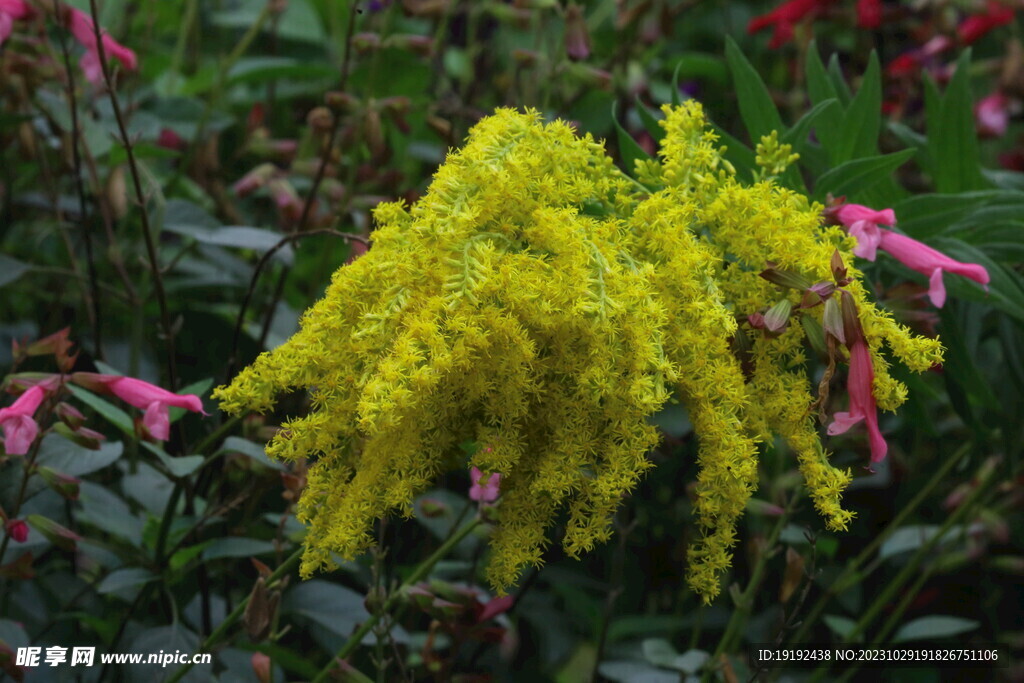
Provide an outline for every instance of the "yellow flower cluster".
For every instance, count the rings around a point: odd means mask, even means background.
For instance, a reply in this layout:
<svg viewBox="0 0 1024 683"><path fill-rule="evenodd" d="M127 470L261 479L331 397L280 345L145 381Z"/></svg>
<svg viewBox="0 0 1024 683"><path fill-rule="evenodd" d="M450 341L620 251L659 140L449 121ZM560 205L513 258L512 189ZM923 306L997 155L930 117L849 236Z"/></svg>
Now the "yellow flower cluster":
<svg viewBox="0 0 1024 683"><path fill-rule="evenodd" d="M831 528L843 529L852 515L838 504L850 475L829 465L811 415L812 396L804 365L804 328L796 323L773 339L750 327L744 318L787 296L796 308L801 293L781 290L757 275L771 262L817 281L831 278L830 258L837 247L848 257L852 242L841 230L820 226L819 207L767 180L745 187L722 157L698 104L666 109L660 163L646 163L639 174L662 189L645 193L616 169L600 144L560 122L543 124L536 113L500 110L474 127L464 148L447 156L425 196L412 207L390 202L376 208L372 250L336 272L324 298L305 313L300 332L214 392L226 411L268 410L279 392L298 387L310 392L312 412L285 423L267 449L274 458L315 458L298 512L309 526L302 574L333 566L333 555L351 559L370 545L373 520L395 512L411 515L413 498L445 470L473 467L501 475L500 519L493 538L487 577L498 590L513 584L525 565L538 565L556 514L568 512L564 549L574 556L609 538L613 511L650 465L647 455L658 439L648 419L676 391L688 409L700 441L696 516L702 533L690 553L690 585L708 601L718 593L720 573L729 566L738 518L758 482L757 444L779 434L796 451L811 497ZM856 281L853 291L875 359L878 403L892 409L905 394L878 356L882 342L915 371L929 367L942 353L937 342L912 336L869 302ZM775 176L792 160L788 150L767 139L761 153ZM468 439L483 445L466 464L458 445ZM749 339L747 367L734 350L737 336ZM821 319L821 305L807 313Z"/></svg>

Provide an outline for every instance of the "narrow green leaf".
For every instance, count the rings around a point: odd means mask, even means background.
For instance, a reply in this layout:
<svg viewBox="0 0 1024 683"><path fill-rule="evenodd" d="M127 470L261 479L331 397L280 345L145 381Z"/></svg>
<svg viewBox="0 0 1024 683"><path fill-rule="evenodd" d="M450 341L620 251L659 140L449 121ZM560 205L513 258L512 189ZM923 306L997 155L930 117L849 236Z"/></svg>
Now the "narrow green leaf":
<svg viewBox="0 0 1024 683"><path fill-rule="evenodd" d="M740 112L752 144L756 144L762 136L770 134L774 129L783 135L786 129L767 88L760 76L731 37L726 36L726 58L732 74Z"/></svg>
<svg viewBox="0 0 1024 683"><path fill-rule="evenodd" d="M66 388L77 398L110 422L128 436L134 436L135 432L133 421L129 415L124 411L103 399L80 387L70 384L65 384Z"/></svg>
<svg viewBox="0 0 1024 683"><path fill-rule="evenodd" d="M951 637L976 630L980 625L978 621L949 616L940 616L936 615L916 619L901 626L893 637L893 643L925 640L930 641L936 639Z"/></svg>
<svg viewBox="0 0 1024 683"><path fill-rule="evenodd" d="M915 155L913 150L903 150L892 154L850 160L828 171L819 178L814 190L815 198L824 198L829 191L834 195L846 195L850 201L855 201L854 195L889 177L892 172Z"/></svg>
<svg viewBox="0 0 1024 683"><path fill-rule="evenodd" d="M644 127L656 142L661 142L665 135L665 130L658 122L659 118L640 101L639 97L636 98L636 109Z"/></svg>
<svg viewBox="0 0 1024 683"><path fill-rule="evenodd" d="M955 72L944 93L939 95L937 89L930 79L926 79L926 108L929 151L934 161L932 171L936 189L944 193L983 189L990 186L980 172L980 160L968 76L970 53L969 48L958 59Z"/></svg>
<svg viewBox="0 0 1024 683"><path fill-rule="evenodd" d="M612 118L616 131L620 157L627 173L634 174L637 160L645 160L651 158L636 141L622 126L618 121L617 112L617 102L612 107Z"/></svg>
<svg viewBox="0 0 1024 683"><path fill-rule="evenodd" d="M811 129L819 119L826 121L841 116L842 112L837 99L830 98L816 104L799 119L781 139L782 143L792 145L795 151L799 152L807 146L809 133Z"/></svg>
<svg viewBox="0 0 1024 683"><path fill-rule="evenodd" d="M836 94L844 108L848 108L852 99L852 94L843 74L837 53L833 53L830 58L828 68L828 76L832 84Z"/></svg>
<svg viewBox="0 0 1024 683"><path fill-rule="evenodd" d="M105 577L96 588L97 592L101 594L107 594L119 591L128 588L137 587L154 580L158 578L155 574L143 568L137 567L130 567L116 570Z"/></svg>
<svg viewBox="0 0 1024 683"><path fill-rule="evenodd" d="M678 107L682 103L679 86L679 81L680 71L683 64L681 59L677 64L674 70L671 85L671 102L673 106Z"/></svg>
<svg viewBox="0 0 1024 683"><path fill-rule="evenodd" d="M805 66L805 74L809 96L812 103L816 105L830 99L838 99L837 93L829 78L824 65L821 60L817 48L816 43L812 41L807 51Z"/></svg>
<svg viewBox="0 0 1024 683"><path fill-rule="evenodd" d="M8 284L16 280L31 269L30 265L0 253L0 287Z"/></svg>
<svg viewBox="0 0 1024 683"><path fill-rule="evenodd" d="M190 475L202 466L204 459L202 455L193 455L173 457L164 452L162 448L148 442L141 442L144 447L156 456L170 474L174 477L181 478Z"/></svg>
<svg viewBox="0 0 1024 683"><path fill-rule="evenodd" d="M876 155L878 147L878 137L881 125L881 99L882 93L879 61L876 53L872 51L868 66L856 95L851 101L843 117L841 132L840 145L833 158L834 162Z"/></svg>

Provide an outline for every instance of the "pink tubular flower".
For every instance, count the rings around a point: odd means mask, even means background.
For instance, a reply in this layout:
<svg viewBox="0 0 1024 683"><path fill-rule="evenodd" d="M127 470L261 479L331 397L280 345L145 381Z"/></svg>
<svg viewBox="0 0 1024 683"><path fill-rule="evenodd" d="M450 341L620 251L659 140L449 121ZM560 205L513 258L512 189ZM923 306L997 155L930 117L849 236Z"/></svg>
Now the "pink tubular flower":
<svg viewBox="0 0 1024 683"><path fill-rule="evenodd" d="M29 532L29 527L25 521L18 519L11 519L6 522L5 529L10 538L18 543L23 543L27 540Z"/></svg>
<svg viewBox="0 0 1024 683"><path fill-rule="evenodd" d="M849 396L849 411L836 413L832 422L828 428L828 435L837 435L843 433L863 419L867 427L871 452L871 463L879 462L885 458L887 451L887 444L878 427L876 403L872 391L874 377L870 354L865 339L861 335L855 339L850 347L850 364L847 382L847 389Z"/></svg>
<svg viewBox="0 0 1024 683"><path fill-rule="evenodd" d="M95 26L90 15L73 8L67 8L67 19L69 29L77 41L85 48L86 52L80 63L87 79L94 84L99 84L103 82L103 76L96 38ZM137 66L137 59L135 54L132 50L121 45L101 28L103 50L107 58L116 58L127 70L135 70Z"/></svg>
<svg viewBox="0 0 1024 683"><path fill-rule="evenodd" d="M22 455L26 453L38 434L38 425L32 417L45 397L45 390L39 385L27 389L10 407L0 409L0 424L3 430L5 439L5 449L8 455Z"/></svg>
<svg viewBox="0 0 1024 683"><path fill-rule="evenodd" d="M969 45L978 40L991 31L998 27L1013 22L1014 12L1013 8L995 0L989 0L986 5L986 10L982 13L971 15L964 19L957 27L957 34L961 42L965 45Z"/></svg>
<svg viewBox="0 0 1024 683"><path fill-rule="evenodd" d="M486 476L475 466L471 468L471 485L469 493L470 499L483 503L492 503L500 496L499 487L501 476L498 472Z"/></svg>
<svg viewBox="0 0 1024 683"><path fill-rule="evenodd" d="M793 38L793 27L798 23L806 18L815 16L824 5L828 4L828 0L788 0L770 12L752 19L749 23L747 29L750 35L770 26L774 26L773 35L768 46L773 49L780 47Z"/></svg>
<svg viewBox="0 0 1024 683"><path fill-rule="evenodd" d="M890 208L879 211L857 204L843 204L836 209L835 214L836 219L848 229L848 233L857 239L857 245L854 249L854 255L874 262L880 241L879 224L892 225L896 222L894 211Z"/></svg>
<svg viewBox="0 0 1024 683"><path fill-rule="evenodd" d="M847 227L849 234L857 238L858 243L854 251L855 255L871 261L875 261L877 248L887 252L906 266L929 277L929 297L934 306L941 308L945 303L946 293L942 276L944 272L956 273L984 285L989 284L989 276L986 269L980 265L960 262L914 239L887 229L879 228L878 224L894 225L896 221L892 208L877 211L865 206L854 204L843 204L835 210L835 216L840 223Z"/></svg>
<svg viewBox="0 0 1024 683"><path fill-rule="evenodd" d="M0 45L2 45L10 35L13 29L13 21L26 18L33 14L32 8L22 0L0 0Z"/></svg>
<svg viewBox="0 0 1024 683"><path fill-rule="evenodd" d="M857 25L862 28L871 29L876 29L881 25L882 13L882 5L881 0L857 0L856 6L857 18Z"/></svg>
<svg viewBox="0 0 1024 683"><path fill-rule="evenodd" d="M987 270L982 265L960 262L916 240L889 230L882 229L879 247L890 254L906 266L929 277L929 297L934 306L940 308L944 305L946 294L943 278L944 271L962 275L986 287L990 280Z"/></svg>
<svg viewBox="0 0 1024 683"><path fill-rule="evenodd" d="M179 395L135 378L79 372L70 377L73 381L89 389L106 393L111 393L134 407L144 410L143 424L151 436L158 440L167 440L169 436L169 407L173 406L206 415L199 397L193 394Z"/></svg>
<svg viewBox="0 0 1024 683"><path fill-rule="evenodd" d="M976 103L974 111L976 126L979 135L983 137L1000 137L1005 134L1009 124L1009 100L1002 92L995 92L983 98Z"/></svg>

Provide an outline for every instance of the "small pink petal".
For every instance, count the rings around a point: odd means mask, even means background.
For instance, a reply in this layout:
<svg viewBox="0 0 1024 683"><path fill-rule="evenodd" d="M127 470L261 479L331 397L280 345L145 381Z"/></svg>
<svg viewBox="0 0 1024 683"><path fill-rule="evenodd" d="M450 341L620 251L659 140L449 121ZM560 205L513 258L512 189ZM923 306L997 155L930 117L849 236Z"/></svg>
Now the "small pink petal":
<svg viewBox="0 0 1024 683"><path fill-rule="evenodd" d="M943 272L941 268L936 268L931 275L929 279L929 298L934 306L938 308L943 307L946 297L946 291L943 279Z"/></svg>
<svg viewBox="0 0 1024 683"><path fill-rule="evenodd" d="M27 453L38 434L38 426L34 419L25 415L15 415L2 420L2 424L5 438L5 449L8 455L23 455Z"/></svg>
<svg viewBox="0 0 1024 683"><path fill-rule="evenodd" d="M876 258L878 246L881 240L880 230L876 224L867 220L858 220L851 225L849 229L849 234L857 239L857 245L853 251L856 256L863 258L869 261L874 261Z"/></svg>
<svg viewBox="0 0 1024 683"><path fill-rule="evenodd" d="M828 428L827 433L833 436L845 433L853 426L865 419L863 415L854 416L847 412L837 412L834 416L833 421Z"/></svg>
<svg viewBox="0 0 1024 683"><path fill-rule="evenodd" d="M154 401L147 408L143 418L143 423L146 429L152 437L158 440L165 441L169 438L169 411L167 405L158 401Z"/></svg>

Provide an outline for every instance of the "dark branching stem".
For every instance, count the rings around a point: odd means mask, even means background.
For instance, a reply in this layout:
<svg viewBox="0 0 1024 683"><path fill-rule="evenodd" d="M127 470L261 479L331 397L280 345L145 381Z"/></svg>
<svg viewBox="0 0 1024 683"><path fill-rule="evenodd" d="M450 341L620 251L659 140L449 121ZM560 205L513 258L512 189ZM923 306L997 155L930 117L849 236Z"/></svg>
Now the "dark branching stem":
<svg viewBox="0 0 1024 683"><path fill-rule="evenodd" d="M369 240L359 235L341 232L333 229L320 229L283 236L271 249L264 253L256 265L247 291L237 317L232 339L232 343L228 366L228 381L234 375L237 357L237 352L242 327L246 312L249 306L261 273L263 269L272 257L287 244L309 236L329 234L351 241L359 242L367 246L369 245Z"/></svg>
<svg viewBox="0 0 1024 683"><path fill-rule="evenodd" d="M75 80L65 32L60 32L60 45L66 72L68 85L67 89L71 119L73 167L76 191L79 205L79 219L86 253L89 290L86 302L93 331L94 352L98 358L103 359L101 322L102 320L99 287L96 271L92 237L92 228L88 218L82 174L82 161L80 147L81 143Z"/></svg>
<svg viewBox="0 0 1024 683"><path fill-rule="evenodd" d="M340 129L341 115L335 111L327 139L322 150L316 172L310 189L304 201L302 212L294 230L295 233L302 233L307 227L320 186L325 176ZM338 89L343 91L347 88L355 24L359 9L359 0L351 0ZM259 342L262 349L266 339L290 270L286 268L279 273L274 292L262 329ZM236 342L232 347L232 362L237 350L237 333L238 327L236 324ZM238 318L240 322L248 305L244 305ZM233 362L229 368L229 378L234 371Z"/></svg>
<svg viewBox="0 0 1024 683"><path fill-rule="evenodd" d="M606 646L610 627L614 613L615 605L618 599L624 591L623 581L629 536L639 523L635 519L627 525L618 529L618 544L614 554L610 590L607 597L602 616L601 627L597 648L590 680L598 680L598 670L601 663Z"/></svg>
<svg viewBox="0 0 1024 683"><path fill-rule="evenodd" d="M133 142L129 136L124 115L114 88L107 54L103 43L96 0L90 0L89 4L98 56L104 81L117 123L122 143L125 149L129 171L132 178L133 189L140 213L140 218L148 259L160 312L162 332L165 338L170 389L174 392L178 387L174 334L162 278L162 273L158 260L156 245L146 206L146 201L142 186L141 175L135 158Z"/></svg>

